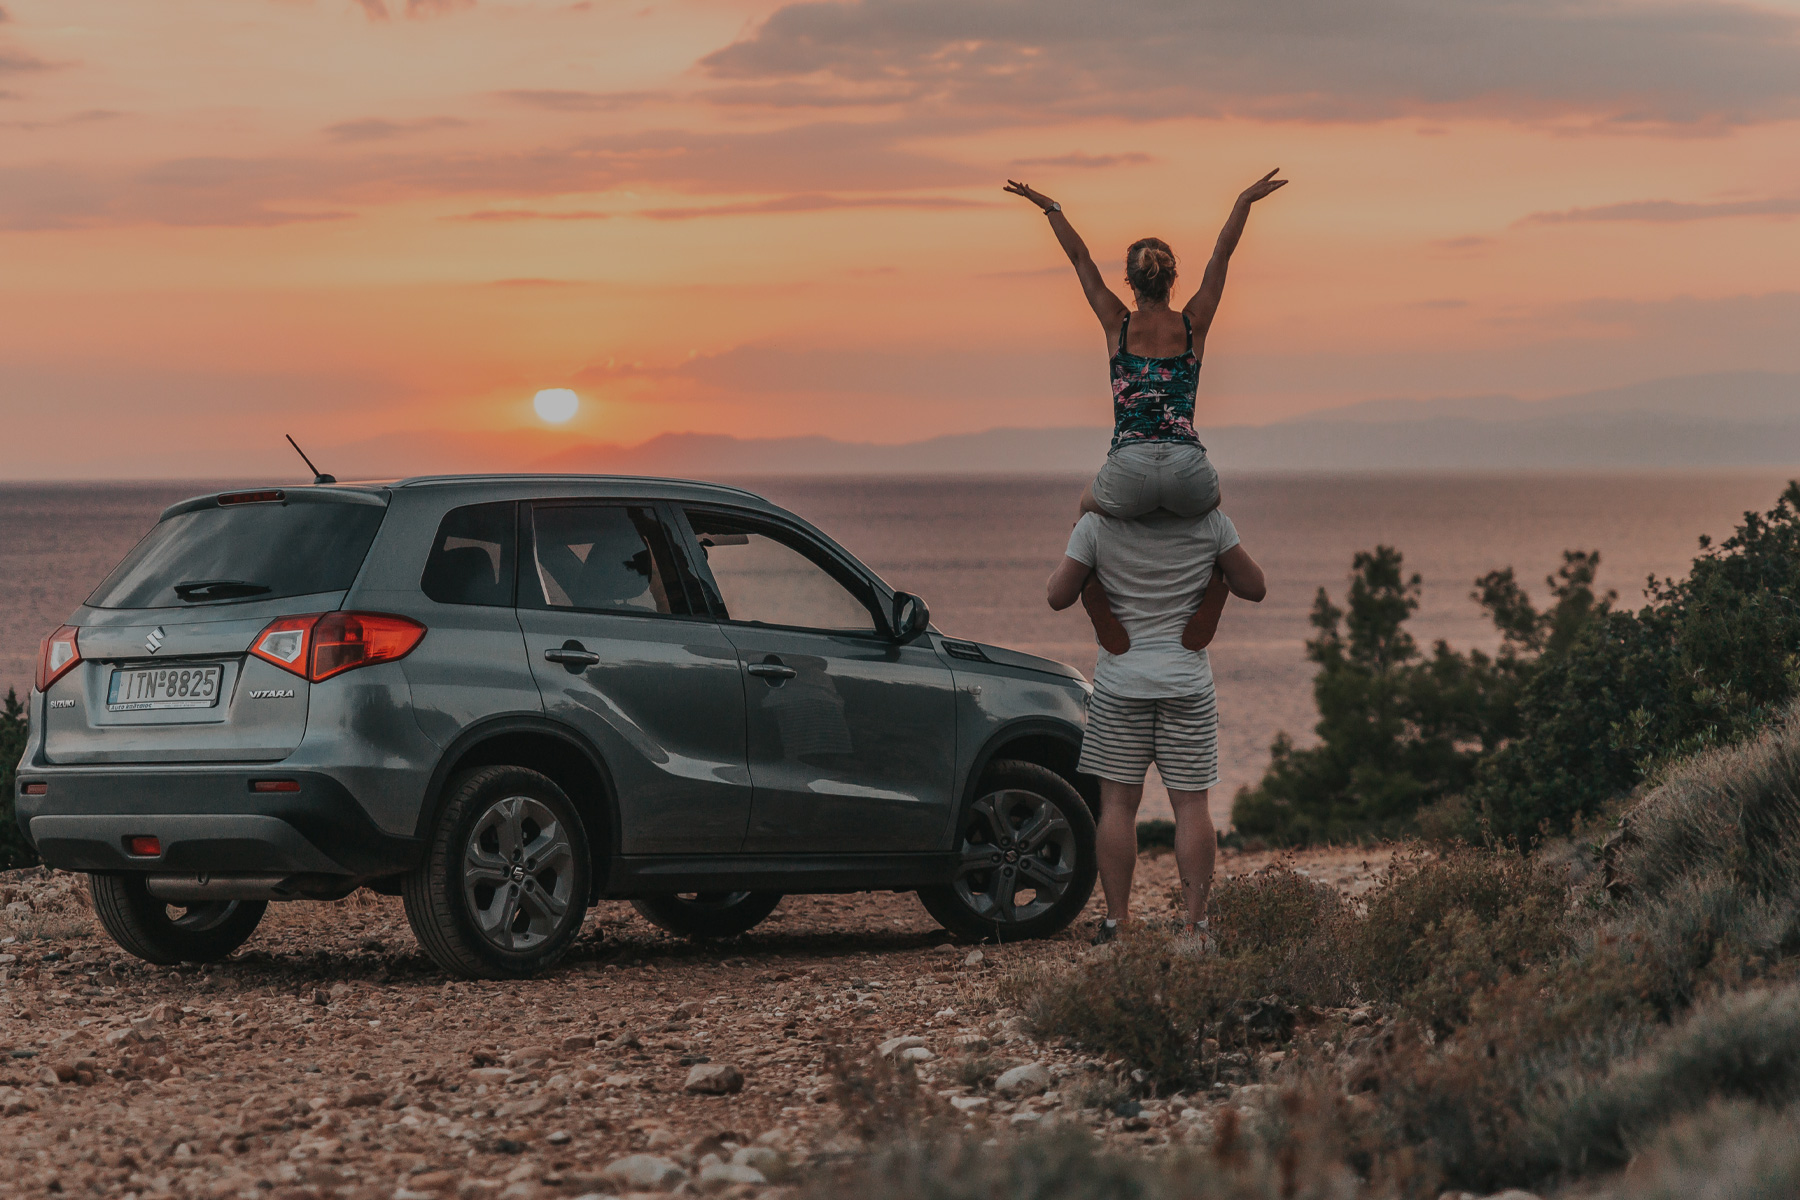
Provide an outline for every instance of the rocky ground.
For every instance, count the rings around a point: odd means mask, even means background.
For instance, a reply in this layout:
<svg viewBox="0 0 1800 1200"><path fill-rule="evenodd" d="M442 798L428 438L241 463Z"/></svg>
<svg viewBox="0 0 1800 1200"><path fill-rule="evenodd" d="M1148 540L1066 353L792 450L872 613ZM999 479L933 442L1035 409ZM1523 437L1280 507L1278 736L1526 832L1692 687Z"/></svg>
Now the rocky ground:
<svg viewBox="0 0 1800 1200"><path fill-rule="evenodd" d="M1108 1072L1074 1049L1037 1043L995 996L995 977L1034 958L1085 954L1099 904L1062 938L1007 947L954 945L910 894L792 897L746 938L701 946L663 935L623 903L600 906L571 957L549 978L509 984L448 980L418 954L398 901L362 893L338 904L273 905L256 937L228 963L198 968L152 968L120 953L91 918L81 877L29 870L0 876L0 1194L395 1198L580 1196L675 1190L775 1199L808 1163L855 1149L832 1093L827 1056L909 1059L928 1086L976 1124L1076 1123L1134 1147L1183 1140L1217 1096L1174 1097L1116 1110L1091 1105ZM1296 865L1352 895L1367 888L1386 856L1352 850L1308 852ZM1167 855L1146 858L1136 886L1143 913L1167 911L1176 873ZM1226 852L1221 874L1253 872L1273 856Z"/></svg>

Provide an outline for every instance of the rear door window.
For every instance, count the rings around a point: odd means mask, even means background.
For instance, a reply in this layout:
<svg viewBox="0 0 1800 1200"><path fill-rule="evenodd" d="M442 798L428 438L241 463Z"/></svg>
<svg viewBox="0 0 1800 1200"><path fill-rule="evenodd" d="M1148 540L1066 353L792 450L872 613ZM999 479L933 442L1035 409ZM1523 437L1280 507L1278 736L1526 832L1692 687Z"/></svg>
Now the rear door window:
<svg viewBox="0 0 1800 1200"><path fill-rule="evenodd" d="M157 524L86 601L89 606L107 609L170 608L243 600L260 600L342 591L351 588L387 511L374 497L329 498L303 493L274 501L210 503L173 514Z"/></svg>
<svg viewBox="0 0 1800 1200"><path fill-rule="evenodd" d="M427 597L439 603L488 606L509 606L513 604L517 534L517 506L512 501L460 507L446 514L438 530L420 584Z"/></svg>
<svg viewBox="0 0 1800 1200"><path fill-rule="evenodd" d="M520 588L520 604L527 607L685 616L691 611L671 554L669 538L651 505L561 503L533 505L531 513L531 561Z"/></svg>

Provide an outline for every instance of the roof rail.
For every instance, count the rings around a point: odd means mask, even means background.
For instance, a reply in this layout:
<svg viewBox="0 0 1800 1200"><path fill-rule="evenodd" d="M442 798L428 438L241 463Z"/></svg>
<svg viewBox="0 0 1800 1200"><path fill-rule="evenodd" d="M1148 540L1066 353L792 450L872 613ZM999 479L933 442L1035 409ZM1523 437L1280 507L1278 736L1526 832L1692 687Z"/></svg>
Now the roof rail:
<svg viewBox="0 0 1800 1200"><path fill-rule="evenodd" d="M431 486L464 483L576 482L591 483L654 483L706 488L733 493L759 500L764 498L746 489L710 481L670 477L572 473L520 473L505 473L443 474L415 476L402 479L391 485L395 487Z"/></svg>

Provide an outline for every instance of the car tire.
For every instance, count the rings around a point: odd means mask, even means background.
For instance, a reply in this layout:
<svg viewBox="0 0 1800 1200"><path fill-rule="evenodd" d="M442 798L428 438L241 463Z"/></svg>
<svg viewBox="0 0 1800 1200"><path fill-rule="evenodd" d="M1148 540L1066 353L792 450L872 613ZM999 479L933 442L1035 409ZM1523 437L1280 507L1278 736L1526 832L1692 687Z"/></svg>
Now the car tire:
<svg viewBox="0 0 1800 1200"><path fill-rule="evenodd" d="M517 766L491 766L461 773L449 781L446 800L428 840L424 861L403 879L401 891L409 923L424 952L443 969L468 978L524 978L547 970L569 950L585 918L592 877L589 843L580 815L560 787L541 773Z"/></svg>
<svg viewBox="0 0 1800 1200"><path fill-rule="evenodd" d="M105 930L121 948L139 958L158 965L217 962L226 958L252 936L267 908L265 901L213 901L187 906L172 904L149 895L143 874L89 874L89 884L94 910Z"/></svg>
<svg viewBox="0 0 1800 1200"><path fill-rule="evenodd" d="M956 880L949 885L920 889L918 894L927 911L950 932L966 939L1004 942L1047 937L1063 930L1077 917L1091 896L1097 873L1094 819L1085 801L1069 782L1044 766L1005 759L990 765L960 821L956 849L961 859ZM1020 896L1029 891L1031 897L1020 904Z"/></svg>
<svg viewBox="0 0 1800 1200"><path fill-rule="evenodd" d="M743 934L768 917L783 899L783 893L735 891L647 897L632 901L633 907L654 925L676 935L694 939L725 938Z"/></svg>

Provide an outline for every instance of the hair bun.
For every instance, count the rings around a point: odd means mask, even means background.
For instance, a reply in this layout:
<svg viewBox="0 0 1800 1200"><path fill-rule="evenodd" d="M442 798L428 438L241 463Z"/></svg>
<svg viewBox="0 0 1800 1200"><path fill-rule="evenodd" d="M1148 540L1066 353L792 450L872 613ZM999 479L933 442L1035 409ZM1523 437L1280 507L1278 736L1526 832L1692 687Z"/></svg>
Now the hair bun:
<svg viewBox="0 0 1800 1200"><path fill-rule="evenodd" d="M1157 238L1143 238L1128 247L1126 258L1126 273L1128 285L1142 298L1159 301L1166 300L1171 286L1177 274L1177 260L1168 244Z"/></svg>

